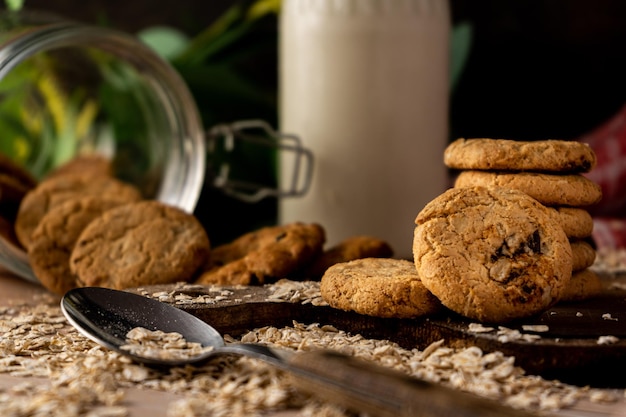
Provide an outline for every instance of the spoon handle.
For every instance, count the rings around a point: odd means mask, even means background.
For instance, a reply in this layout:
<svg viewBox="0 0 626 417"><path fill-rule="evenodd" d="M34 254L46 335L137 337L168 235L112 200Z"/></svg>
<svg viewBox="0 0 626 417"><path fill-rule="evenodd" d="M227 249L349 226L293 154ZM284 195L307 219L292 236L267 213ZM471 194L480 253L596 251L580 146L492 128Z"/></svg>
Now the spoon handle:
<svg viewBox="0 0 626 417"><path fill-rule="evenodd" d="M288 360L293 382L297 388L353 410L364 412L369 415L383 417L423 416L488 417L527 417L531 414L501 405L494 401L414 378L396 371L336 352L325 350L316 350L292 355Z"/></svg>

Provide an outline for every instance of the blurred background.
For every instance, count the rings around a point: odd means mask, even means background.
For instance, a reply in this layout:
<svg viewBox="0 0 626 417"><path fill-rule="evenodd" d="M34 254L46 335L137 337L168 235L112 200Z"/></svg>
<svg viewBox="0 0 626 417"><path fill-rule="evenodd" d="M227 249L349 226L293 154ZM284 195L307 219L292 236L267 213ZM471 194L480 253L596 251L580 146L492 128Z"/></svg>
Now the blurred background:
<svg viewBox="0 0 626 417"><path fill-rule="evenodd" d="M460 59L458 76L450 94L450 137L487 137L529 140L552 138L573 139L584 135L615 115L626 102L626 2L622 0L538 0L516 1L486 0L450 0L454 28L464 25L461 42L466 48ZM53 12L88 23L111 27L142 36L183 53L173 54L170 58L187 82L197 102L206 127L219 123L252 118L263 119L277 126L277 14L280 0L239 1L231 0L178 0L174 2L158 2L142 0L25 0L24 8ZM276 213L276 201L270 198L252 206L218 195L208 190L208 209L215 218L246 218L241 224L220 221L208 228L216 243L227 240L251 228L274 222ZM256 161L252 157L248 166L252 176L268 184L275 181L273 167L267 168L267 161ZM164 26L176 29L175 33L162 30Z"/></svg>
<svg viewBox="0 0 626 417"><path fill-rule="evenodd" d="M463 74L452 96L451 109L452 135L465 136L507 137L518 139L573 138L583 134L611 116L621 107L626 97L626 2L619 0L528 0L523 2L490 0L451 0L453 23L471 22L473 32L471 50ZM151 26L171 25L191 36L197 35L237 2L233 0L181 0L155 3L147 0L26 0L25 7L52 11L87 22L110 26L134 33ZM276 25L270 19L254 28L256 35L268 39L268 46L247 63L261 82L270 90L276 86L276 51L272 42Z"/></svg>

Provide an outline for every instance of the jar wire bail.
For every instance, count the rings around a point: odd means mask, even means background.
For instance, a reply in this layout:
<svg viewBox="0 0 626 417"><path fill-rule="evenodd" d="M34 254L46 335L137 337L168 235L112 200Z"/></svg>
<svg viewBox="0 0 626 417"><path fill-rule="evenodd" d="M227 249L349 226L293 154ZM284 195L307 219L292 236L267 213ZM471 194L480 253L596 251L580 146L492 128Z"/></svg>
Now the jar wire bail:
<svg viewBox="0 0 626 417"><path fill-rule="evenodd" d="M308 190L312 181L313 171L313 155L311 151L303 146L301 138L294 134L288 134L276 131L266 122L262 120L242 120L231 123L217 124L206 132L207 144L207 150L211 155L221 145L225 152L232 153L239 146L248 143L276 150L279 158L290 160L290 173L283 173L282 177L289 179L276 187L239 179L233 178L230 163L226 160L218 162L213 168L212 186L233 197L246 202L255 203L267 197L273 197L282 198L303 196Z"/></svg>

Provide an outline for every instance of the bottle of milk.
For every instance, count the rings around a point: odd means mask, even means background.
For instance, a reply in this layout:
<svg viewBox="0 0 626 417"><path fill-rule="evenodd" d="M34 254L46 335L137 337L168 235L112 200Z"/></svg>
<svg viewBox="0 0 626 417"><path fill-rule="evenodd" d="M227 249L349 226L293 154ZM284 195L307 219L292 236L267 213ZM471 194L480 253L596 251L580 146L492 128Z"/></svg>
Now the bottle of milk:
<svg viewBox="0 0 626 417"><path fill-rule="evenodd" d="M299 135L314 155L314 175L310 190L303 198L281 200L279 207L280 223L296 221L318 222L326 229L328 246L354 235L372 235L387 240L394 249L396 257L411 259L414 219L423 206L447 188L448 178L442 159L448 137L449 58L450 12L448 0L284 0L280 21L280 85L280 130ZM282 159L281 171L290 172L288 159Z"/></svg>

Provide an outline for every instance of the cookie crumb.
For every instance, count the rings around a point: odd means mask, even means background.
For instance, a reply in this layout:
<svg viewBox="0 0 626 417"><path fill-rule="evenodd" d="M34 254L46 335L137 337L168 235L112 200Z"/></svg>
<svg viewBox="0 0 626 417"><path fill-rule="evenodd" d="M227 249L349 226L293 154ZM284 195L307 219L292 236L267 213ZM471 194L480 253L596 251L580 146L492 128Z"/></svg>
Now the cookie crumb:
<svg viewBox="0 0 626 417"><path fill-rule="evenodd" d="M618 318L614 318L610 313L605 313L602 315L602 319L607 320L614 321L618 321Z"/></svg>

